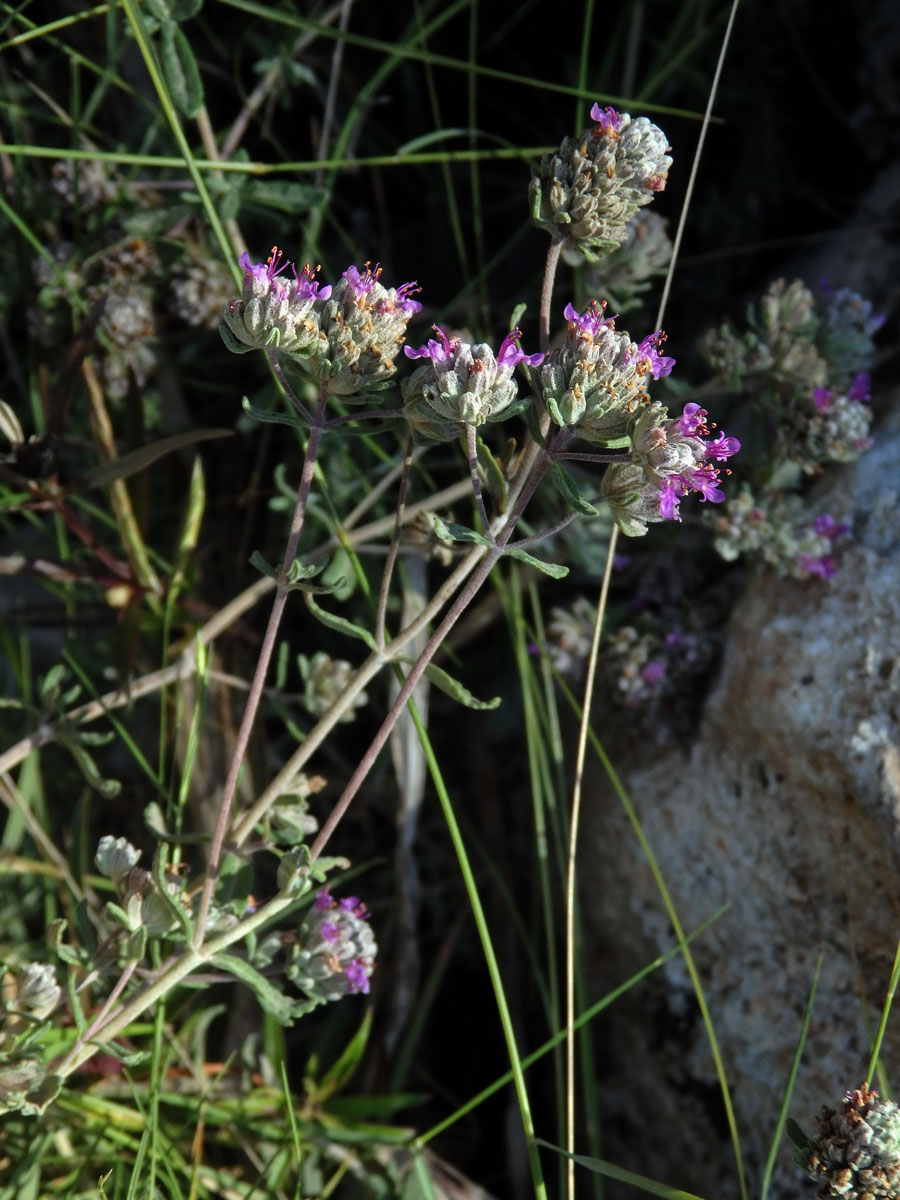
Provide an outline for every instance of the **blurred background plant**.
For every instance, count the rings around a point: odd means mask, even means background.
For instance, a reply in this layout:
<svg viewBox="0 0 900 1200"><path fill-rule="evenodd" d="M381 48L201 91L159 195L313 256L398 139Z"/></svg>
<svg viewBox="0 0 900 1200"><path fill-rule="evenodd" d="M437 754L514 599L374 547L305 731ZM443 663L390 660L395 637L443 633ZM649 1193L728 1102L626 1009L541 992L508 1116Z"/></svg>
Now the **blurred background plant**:
<svg viewBox="0 0 900 1200"><path fill-rule="evenodd" d="M466 1102L510 1067L444 814L415 780L423 765L403 727L347 816L327 867L334 892L364 891L372 920L348 909L344 930L298 893L278 924L178 990L82 1065L37 1122L28 1110L73 1044L104 1012L113 978L150 982L197 912L197 885L264 624L256 604L274 585L247 564L280 561L303 459L305 432L273 419L284 414L264 355L230 356L216 331L225 304L240 293L239 252L263 262L274 241L333 283L349 264L381 263L384 280L419 282L418 346L431 324L497 348L513 322L534 351L546 237L529 222L529 175L598 100L661 124L677 159L667 192L632 220L618 250L596 263L566 249L550 326L559 343L566 297L579 313L605 299L638 341L650 333L726 14L703 3L631 5L601 19L589 3L565 17L541 3L491 13L484 5L256 5L246 0L125 0L117 5L3 5L2 243L3 459L0 466L2 722L4 1020L0 1088L10 1110L0 1129L0 1195L103 1195L434 1195L470 1186L445 1159L501 1197L528 1194L527 1162L506 1084L470 1112ZM667 403L699 403L745 443L725 503L621 544L607 618L596 720L664 738L688 737L713 670L727 613L753 560L826 586L850 530L841 515L807 509L806 476L866 448L877 314L839 281L773 284L788 251L846 221L885 147L869 141L853 178L828 173L835 121L857 127L853 50L844 35L823 43L812 74L844 81L840 109L824 118L793 65L819 15L800 2L758 23L743 13L742 55L729 63L698 184L665 322L678 373L654 385ZM499 709L463 708L435 688L427 699L428 731L485 907L521 1047L538 1047L562 1028L557 927L566 836L566 758L554 671L576 681L583 670L612 521L603 505L537 548L571 572L561 584L510 558L452 635L441 661L478 697L503 696ZM322 442L301 550L341 620L373 625L404 445L403 431L358 425ZM362 693L315 758L316 777L294 773L242 854L225 858L209 926L222 936L288 885L291 849L324 821L391 699L381 678ZM237 793L246 807L267 787L359 664L358 644L293 596ZM439 531L478 518L454 441L411 454L412 533L399 549L402 598L391 598L390 618L408 620L462 554ZM556 1050L528 1075L539 1131L562 1145L562 1062ZM482 469L489 502L501 503L495 467L513 462L527 430L521 417L490 435ZM599 1159L603 1145L591 1116L604 1056L583 1032L585 1146ZM568 506L550 491L522 523L525 535L556 525ZM336 979L354 995L284 1023ZM285 378L308 408L316 398L301 370L284 361ZM452 1117L435 1139L443 1161L410 1140ZM592 1000L589 963L579 962L579 992ZM592 467L566 464L588 494Z"/></svg>

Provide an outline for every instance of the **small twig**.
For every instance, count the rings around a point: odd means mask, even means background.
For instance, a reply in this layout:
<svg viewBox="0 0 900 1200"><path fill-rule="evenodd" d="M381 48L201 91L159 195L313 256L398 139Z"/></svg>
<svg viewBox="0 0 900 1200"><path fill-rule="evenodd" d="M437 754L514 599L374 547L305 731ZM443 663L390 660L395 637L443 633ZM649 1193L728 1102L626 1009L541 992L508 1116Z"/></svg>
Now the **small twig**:
<svg viewBox="0 0 900 1200"><path fill-rule="evenodd" d="M89 1027L80 1035L80 1040L86 1044L90 1042L97 1031L101 1029L105 1020L135 972L137 965L137 960L133 960L128 963L99 1011L95 1016Z"/></svg>
<svg viewBox="0 0 900 1200"><path fill-rule="evenodd" d="M523 548L537 543L556 534L565 528L579 515L576 511L572 510L563 518L553 525L535 534L508 543L508 549Z"/></svg>
<svg viewBox="0 0 900 1200"><path fill-rule="evenodd" d="M406 416L405 409L396 409L392 410L373 410L348 413L342 416L331 418L326 422L326 428L331 429L355 421L378 420L391 420L402 419Z"/></svg>
<svg viewBox="0 0 900 1200"><path fill-rule="evenodd" d="M325 162L329 151L331 136L331 128L333 123L344 50L344 38L337 37L335 41L328 87L322 120L322 125L317 156L320 162ZM337 29L343 34L347 30L353 0L342 0L340 8L340 16ZM320 168L313 177L317 186L322 186L324 175L324 169Z"/></svg>
<svg viewBox="0 0 900 1200"><path fill-rule="evenodd" d="M286 397L301 418L309 427L316 423L314 417L297 395L284 374L283 370L275 352L269 351L267 356L271 370Z"/></svg>

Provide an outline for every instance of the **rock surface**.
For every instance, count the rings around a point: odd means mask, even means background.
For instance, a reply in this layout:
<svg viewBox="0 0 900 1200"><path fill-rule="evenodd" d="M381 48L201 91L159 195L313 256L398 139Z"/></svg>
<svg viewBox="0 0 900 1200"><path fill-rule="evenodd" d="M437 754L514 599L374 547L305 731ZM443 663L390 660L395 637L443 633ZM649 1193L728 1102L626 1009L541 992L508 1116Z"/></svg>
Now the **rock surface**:
<svg viewBox="0 0 900 1200"><path fill-rule="evenodd" d="M900 932L900 419L895 418L876 431L876 447L854 466L837 470L813 496L813 509L853 520L856 542L845 551L835 579L798 582L762 575L752 581L732 616L721 674L690 754L670 752L624 780L688 931L726 902L729 910L693 945L730 1083L752 1195L757 1195L819 955L822 964L809 1035L789 1113L809 1132L822 1104L837 1105L845 1091L863 1082ZM735 1166L710 1049L683 960L678 957L612 1007L606 1027L605 1156L624 1166L712 1199L739 1196ZM594 983L607 989L674 942L650 869L610 789L593 803L583 842L593 888L583 899L594 920L598 949ZM803 1183L784 1138L778 1150L771 1198L814 1196L814 1184ZM900 1013L895 1013L882 1055L894 1082L900 1058Z"/></svg>

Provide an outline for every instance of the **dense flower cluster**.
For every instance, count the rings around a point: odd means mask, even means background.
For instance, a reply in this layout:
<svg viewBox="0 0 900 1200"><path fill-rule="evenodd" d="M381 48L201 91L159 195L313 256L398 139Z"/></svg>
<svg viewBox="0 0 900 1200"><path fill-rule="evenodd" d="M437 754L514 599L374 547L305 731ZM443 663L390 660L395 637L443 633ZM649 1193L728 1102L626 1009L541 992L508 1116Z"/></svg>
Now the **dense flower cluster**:
<svg viewBox="0 0 900 1200"><path fill-rule="evenodd" d="M756 401L771 422L775 436L773 455L796 464L806 474L816 473L825 462L853 460L871 446L868 367L874 355L873 338L884 318L872 313L870 303L848 289L824 292L818 299L801 281L778 281L765 292L758 316L750 309L747 331L739 335L729 324L709 333L702 344L709 362L729 386L745 392Z"/></svg>
<svg viewBox="0 0 900 1200"><path fill-rule="evenodd" d="M534 223L548 232L553 239L593 260L598 252L609 252L625 240L627 224L640 208L649 203L665 186L671 161L664 133L646 118L632 119L630 115L594 104L590 114L594 124L577 138L566 137L556 153L545 155L530 184L531 213Z"/></svg>
<svg viewBox="0 0 900 1200"><path fill-rule="evenodd" d="M798 495L771 495L764 502L757 499L748 484L744 483L723 508L708 518L715 533L714 544L720 555L728 561L734 561L742 554L754 554L779 574L799 578L809 577L830 578L837 572L836 545L850 534L850 525L824 513L812 519Z"/></svg>
<svg viewBox="0 0 900 1200"><path fill-rule="evenodd" d="M276 349L295 357L305 370L333 394L349 398L385 385L396 370L395 360L404 339L408 320L422 308L413 297L418 290L414 282L388 289L381 284L381 268L367 263L362 271L351 265L335 286L320 284L315 278L317 271L306 265L299 274L275 246L265 263L252 263L246 251L238 261L244 272L242 296L231 300L223 311L223 337L231 350ZM293 279L286 275L289 266Z"/></svg>
<svg viewBox="0 0 900 1200"><path fill-rule="evenodd" d="M605 317L606 306L593 303L584 313L578 313L571 303L563 311L568 323L565 343L550 352L540 371L542 398L551 419L557 426L576 426L579 437L600 444L625 436L634 413L649 401L646 386L647 377L658 379L670 373L675 360L658 353L665 336L661 330L635 344L627 333L616 332L614 318Z"/></svg>
<svg viewBox="0 0 900 1200"><path fill-rule="evenodd" d="M369 913L356 896L335 900L327 889L322 890L300 926L295 943L291 945L286 975L311 998L322 1002L336 1000L349 993L369 993L369 981L374 969L377 947L368 919Z"/></svg>
<svg viewBox="0 0 900 1200"><path fill-rule="evenodd" d="M513 330L504 339L496 355L488 344L471 345L457 337L449 338L443 330L435 327L437 338L416 349L405 347L404 352L410 358L424 358L429 361L415 370L401 385L407 420L415 435L424 440L437 441L449 440L459 435L465 425L477 426L507 418L521 411L528 403L528 397L519 397L514 371L519 362L538 366L543 360L543 354L526 355L518 346L519 330Z"/></svg>
<svg viewBox="0 0 900 1200"><path fill-rule="evenodd" d="M706 420L708 413L696 403L687 404L680 418L671 419L662 405L653 403L630 419L628 431L632 449L630 461L611 465L604 476L601 491L622 531L631 536L645 534L649 522L680 519L679 507L682 499L693 491L703 500L718 503L726 498L720 487L719 468L712 464L725 462L740 449L740 441L721 432L712 437Z"/></svg>
<svg viewBox="0 0 900 1200"><path fill-rule="evenodd" d="M797 1161L820 1186L817 1195L822 1200L840 1196L847 1200L894 1200L900 1193L900 1108L892 1102L881 1100L877 1093L864 1084L861 1088L847 1093L839 1109L824 1107L819 1118L817 1135L796 1151Z"/></svg>

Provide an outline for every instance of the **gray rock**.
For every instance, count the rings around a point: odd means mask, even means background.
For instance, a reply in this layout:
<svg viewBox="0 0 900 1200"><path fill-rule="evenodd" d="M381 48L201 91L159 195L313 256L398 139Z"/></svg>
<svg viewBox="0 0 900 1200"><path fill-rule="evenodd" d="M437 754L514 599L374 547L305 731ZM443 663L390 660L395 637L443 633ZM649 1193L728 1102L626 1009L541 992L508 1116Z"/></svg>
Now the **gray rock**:
<svg viewBox="0 0 900 1200"><path fill-rule="evenodd" d="M878 429L875 448L853 466L834 471L814 498L814 510L852 518L857 542L843 553L839 572L833 580L785 581L763 574L751 582L731 618L721 675L689 754L674 751L626 775L626 785L688 931L726 902L731 907L694 945L732 1092L752 1196L757 1195L819 954L822 968L810 1032L789 1112L809 1133L822 1104L837 1105L845 1091L863 1082L900 930L900 419ZM683 960L680 956L612 1008L607 1026L611 1079L605 1090L606 1157L643 1173L711 1198L738 1196L735 1167L710 1050ZM602 883L583 895L598 945L594 984L609 988L674 941L654 879L614 796L605 788L585 829L583 874ZM770 1197L814 1196L814 1184L803 1182L782 1139ZM900 1061L900 1012L889 1026L883 1054L889 1073Z"/></svg>

